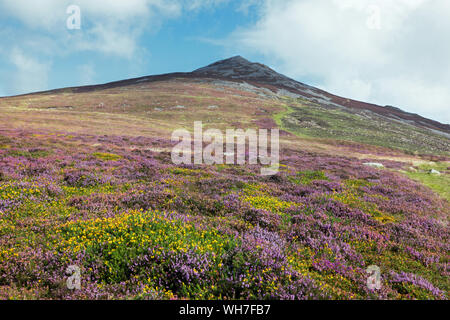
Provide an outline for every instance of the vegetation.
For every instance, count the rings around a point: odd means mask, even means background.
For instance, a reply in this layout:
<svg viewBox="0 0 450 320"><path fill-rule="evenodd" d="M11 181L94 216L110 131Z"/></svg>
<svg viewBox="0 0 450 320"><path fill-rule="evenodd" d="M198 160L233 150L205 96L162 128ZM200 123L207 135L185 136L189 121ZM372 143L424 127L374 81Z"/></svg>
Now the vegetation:
<svg viewBox="0 0 450 320"><path fill-rule="evenodd" d="M449 139L409 125L385 120L378 116L351 112L298 99L275 97L264 90L221 82L172 79L88 92L73 92L69 89L53 94L41 94L0 99L0 299L421 299L448 299L449 185ZM192 130L194 119L211 128L281 128L281 161L279 174L263 178L258 165L213 165L177 166L172 163L170 153L174 144L170 140L172 130L182 128ZM366 269L370 264L381 267L382 288L377 291L368 289ZM81 271L81 290L67 289L68 266L78 266ZM366 166L365 162L382 162L383 170ZM441 171L440 175L428 174L431 168Z"/></svg>
<svg viewBox="0 0 450 320"><path fill-rule="evenodd" d="M447 299L449 287L446 270L448 263L448 221L449 203L419 184L394 171L374 169L363 165L362 161L343 157L320 155L289 149L285 151L280 172L275 178L258 176L258 166L173 166L169 154L148 150L147 146L170 149L170 142L152 138L121 136L72 135L18 130L10 130L0 136L11 146L0 151L0 297L7 299L29 298L36 299L286 299ZM372 291L367 286L366 267L377 264L382 270L382 289ZM81 268L81 290L68 290L66 268L72 264ZM35 154L25 145L52 151Z"/></svg>
<svg viewBox="0 0 450 320"><path fill-rule="evenodd" d="M449 173L450 169L450 162L440 162L442 163L425 164L419 165L416 170L415 168L406 172L408 176L413 179L419 181L433 190L449 201L450 201L450 177ZM433 169L439 172L439 174L434 174L430 172Z"/></svg>
<svg viewBox="0 0 450 320"><path fill-rule="evenodd" d="M450 143L443 137L426 129L422 129L405 123L388 120L372 113L364 112L358 112L331 106L326 107L299 99L299 102L292 102L286 111L280 113L275 116L277 123L287 130L303 137L313 137L327 139L336 139L346 141L353 141L373 145L402 150L410 153L421 154L425 153L439 155L450 155Z"/></svg>

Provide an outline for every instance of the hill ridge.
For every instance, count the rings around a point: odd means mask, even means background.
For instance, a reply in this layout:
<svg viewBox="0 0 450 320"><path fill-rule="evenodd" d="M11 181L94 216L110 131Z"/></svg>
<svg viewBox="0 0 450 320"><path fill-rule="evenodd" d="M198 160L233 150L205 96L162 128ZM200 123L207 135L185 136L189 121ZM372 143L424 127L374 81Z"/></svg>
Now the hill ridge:
<svg viewBox="0 0 450 320"><path fill-rule="evenodd" d="M50 90L19 95L17 97L38 94L52 94L62 92L69 90L75 93L79 93L133 85L150 82L171 80L177 78L185 78L202 79L206 78L223 80L235 82L246 82L257 87L264 87L276 93L293 97L305 99L327 107L336 108L345 108L358 111L369 111L388 118L391 120L409 124L418 127L425 128L442 135L448 138L450 133L450 124L445 124L438 121L426 118L417 114L404 111L398 107L390 106L382 106L374 104L341 97L328 92L295 80L277 72L264 64L250 61L238 55L226 59L220 60L190 72L179 72L146 76L110 82L102 84L70 87ZM1 100L8 97L0 97Z"/></svg>

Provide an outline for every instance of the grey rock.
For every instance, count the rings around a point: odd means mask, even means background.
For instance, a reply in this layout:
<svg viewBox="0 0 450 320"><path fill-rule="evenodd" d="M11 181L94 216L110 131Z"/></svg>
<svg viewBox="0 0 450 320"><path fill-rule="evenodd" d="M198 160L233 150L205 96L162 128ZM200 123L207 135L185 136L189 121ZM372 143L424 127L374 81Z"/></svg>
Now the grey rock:
<svg viewBox="0 0 450 320"><path fill-rule="evenodd" d="M363 163L363 165L364 165L376 168L384 168L384 165L380 163L370 162L368 163Z"/></svg>

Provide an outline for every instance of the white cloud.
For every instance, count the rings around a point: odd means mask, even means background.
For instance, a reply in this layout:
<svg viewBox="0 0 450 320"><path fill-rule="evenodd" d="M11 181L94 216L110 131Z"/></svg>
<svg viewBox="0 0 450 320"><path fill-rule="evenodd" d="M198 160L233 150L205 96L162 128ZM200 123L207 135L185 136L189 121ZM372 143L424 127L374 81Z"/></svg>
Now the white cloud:
<svg viewBox="0 0 450 320"><path fill-rule="evenodd" d="M31 27L36 28L45 28L50 29L60 21L65 21L65 7L64 1L56 0L43 0L34 3L24 0L11 1L5 0L1 0L0 3L1 12L9 17L14 17Z"/></svg>
<svg viewBox="0 0 450 320"><path fill-rule="evenodd" d="M17 92L31 92L43 90L47 89L48 75L50 68L49 64L40 62L33 58L27 55L18 48L13 48L10 53L9 59L15 69L10 74L8 78L10 79L8 84L9 88L7 88L8 91Z"/></svg>
<svg viewBox="0 0 450 320"><path fill-rule="evenodd" d="M203 8L210 8L230 0L43 0L32 2L28 0L0 0L0 21L16 20L22 26L13 28L6 25L0 29L0 59L6 61L10 58L9 51L1 48L17 47L13 54L18 53L16 69L19 69L14 84L2 89L9 93L27 92L36 88L44 89L47 81L48 67L49 63L41 64L36 57L44 57L49 61L54 58L80 52L94 52L106 55L127 59L133 70L138 70L148 54L148 49L140 46L140 37L145 33L155 33L168 20L177 18L186 11L197 11ZM81 30L68 30L66 22L69 16L65 10L72 4L80 6L81 15ZM29 71L19 66L21 64L18 60L33 67ZM34 76L40 73L44 78L40 80ZM23 83L23 89L18 85Z"/></svg>
<svg viewBox="0 0 450 320"><path fill-rule="evenodd" d="M447 37L450 32L450 1L442 0L292 0L281 1L266 0L259 6L260 18L253 26L245 29L238 29L231 37L233 46L237 45L244 50L266 55L269 61L283 72L298 79L319 79L314 84L331 92L347 97L383 104L393 104L408 111L416 112L441 121L450 123L450 70L448 60L450 53L450 42ZM372 28L374 15L379 12L379 23L380 29Z"/></svg>
<svg viewBox="0 0 450 320"><path fill-rule="evenodd" d="M206 8L211 8L216 6L231 1L229 0L185 0L184 3L184 7L188 10L196 10Z"/></svg>
<svg viewBox="0 0 450 320"><path fill-rule="evenodd" d="M77 51L94 51L129 59L134 59L140 53L139 46L139 37L145 32L156 32L165 20L177 18L186 10L196 10L213 7L229 0L100 0L41 0L32 4L27 0L0 0L0 16L16 19L29 28L28 34L41 38L46 34L58 44L58 52ZM70 33L66 27L66 21L69 16L66 12L67 7L73 4L79 6L81 11L81 29Z"/></svg>
<svg viewBox="0 0 450 320"><path fill-rule="evenodd" d="M93 19L107 19L119 21L126 21L138 17L148 17L154 10L166 15L180 14L180 5L175 1L151 0L97 0L93 1L89 0L41 0L32 4L27 0L17 0L13 1L5 0L0 0L0 6L3 12L18 19L25 24L32 27L45 28L55 31L54 29L65 28L65 22L68 16L66 10L70 4L76 5L80 7L82 14Z"/></svg>
<svg viewBox="0 0 450 320"><path fill-rule="evenodd" d="M55 43L59 44L58 52L69 51L96 51L106 54L114 55L124 58L132 59L138 52L138 38L146 28L157 28L164 19L176 17L181 13L181 5L175 1L149 0L129 0L125 1L119 0L80 0L76 1L68 0L42 0L31 5L28 0L18 0L12 1L0 0L0 11L9 17L17 19L33 31L27 33L42 37L43 32L49 34ZM70 33L66 26L66 21L70 15L66 13L67 7L72 4L79 5L81 12L81 29Z"/></svg>
<svg viewBox="0 0 450 320"><path fill-rule="evenodd" d="M261 2L260 0L243 0L239 2L241 3L240 4L237 8L237 11L242 12L246 14L248 14L251 9L258 8L258 5L262 3Z"/></svg>

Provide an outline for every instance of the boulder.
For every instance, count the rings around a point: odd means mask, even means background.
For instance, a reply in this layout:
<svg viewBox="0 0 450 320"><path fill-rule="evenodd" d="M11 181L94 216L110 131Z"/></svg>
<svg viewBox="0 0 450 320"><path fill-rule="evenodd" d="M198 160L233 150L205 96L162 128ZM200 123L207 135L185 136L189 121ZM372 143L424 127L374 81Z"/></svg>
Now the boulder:
<svg viewBox="0 0 450 320"><path fill-rule="evenodd" d="M380 163L370 162L368 163L363 163L363 165L364 165L376 168L384 168L384 165Z"/></svg>

